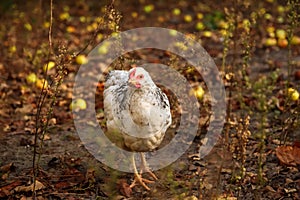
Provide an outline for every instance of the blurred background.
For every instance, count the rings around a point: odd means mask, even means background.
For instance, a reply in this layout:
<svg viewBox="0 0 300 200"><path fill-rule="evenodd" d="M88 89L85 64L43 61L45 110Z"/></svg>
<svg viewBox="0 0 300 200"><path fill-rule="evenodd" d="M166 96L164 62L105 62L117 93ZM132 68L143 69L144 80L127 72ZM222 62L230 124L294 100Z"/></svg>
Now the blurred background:
<svg viewBox="0 0 300 200"><path fill-rule="evenodd" d="M51 7L51 1L21 1L7 0L0 2L0 56L0 197L6 199L25 199L32 196L33 178L35 177L35 195L40 199L181 199L189 200L204 199L300 199L300 190L300 132L299 125L300 57L299 0L264 0L203 1L173 0L103 1L84 0L76 1L53 1ZM141 186L127 191L132 175L119 172L104 166L89 154L81 143L74 128L72 110L80 113L90 104L82 99L72 100L74 78L79 67L89 61L87 55L98 43L119 32L135 28L148 26L174 29L186 35L201 44L215 61L225 86L227 98L226 122L218 143L209 155L201 160L198 153L201 145L206 143L205 134L211 118L211 99L201 74L181 58L167 51L149 49L130 52L113 62L108 69L128 69L142 62L163 63L177 70L188 80L193 89L190 93L198 99L198 105L201 116L199 120L199 130L189 150L173 164L156 172L160 180L151 185L151 191L145 191ZM105 117L103 113L103 80L97 84L96 99L96 109L99 123L105 130ZM166 137L171 138L175 135L181 110L173 94L165 89L172 101L173 129ZM103 45L98 50L99 54L106 54L110 47ZM34 151L36 152L34 167L32 162ZM184 49L184 44L179 43L178 47Z"/></svg>

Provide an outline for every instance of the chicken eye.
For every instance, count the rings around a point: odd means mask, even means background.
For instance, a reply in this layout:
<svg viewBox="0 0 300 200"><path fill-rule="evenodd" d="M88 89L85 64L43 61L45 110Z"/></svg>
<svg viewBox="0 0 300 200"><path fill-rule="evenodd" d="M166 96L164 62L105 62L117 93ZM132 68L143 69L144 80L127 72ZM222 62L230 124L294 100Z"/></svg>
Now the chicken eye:
<svg viewBox="0 0 300 200"><path fill-rule="evenodd" d="M137 78L138 79L143 79L144 77L144 75L140 74L142 75L138 75Z"/></svg>

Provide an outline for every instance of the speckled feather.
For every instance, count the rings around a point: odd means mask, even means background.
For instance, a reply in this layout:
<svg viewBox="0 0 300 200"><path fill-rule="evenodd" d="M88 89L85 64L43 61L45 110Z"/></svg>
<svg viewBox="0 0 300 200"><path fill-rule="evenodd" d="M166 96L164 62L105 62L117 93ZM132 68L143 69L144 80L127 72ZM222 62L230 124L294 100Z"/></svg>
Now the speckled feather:
<svg viewBox="0 0 300 200"><path fill-rule="evenodd" d="M145 74L145 78L147 82L146 86L138 89L130 86L128 82L129 76L129 71L114 70L109 73L106 80L104 94L104 108L107 121L107 127L109 132L113 131L121 133L123 137L125 146L133 151L141 152L150 151L158 147L163 139L164 135L172 120L171 117L169 101L167 97L155 84L148 73L143 69L138 69Z"/></svg>

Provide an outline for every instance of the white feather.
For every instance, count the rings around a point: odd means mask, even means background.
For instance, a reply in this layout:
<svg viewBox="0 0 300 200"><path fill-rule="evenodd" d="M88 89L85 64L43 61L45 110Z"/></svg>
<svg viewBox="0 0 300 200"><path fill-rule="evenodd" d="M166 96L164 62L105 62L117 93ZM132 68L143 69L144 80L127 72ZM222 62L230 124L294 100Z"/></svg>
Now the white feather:
<svg viewBox="0 0 300 200"><path fill-rule="evenodd" d="M144 86L138 89L133 87L128 84L129 74L127 71L116 70L109 73L108 77L105 84L104 97L104 108L107 121L107 127L109 132L113 131L121 133L124 140L125 146L134 151L149 151L154 149L159 146L167 129L171 123L171 115L169 102L167 96L155 85L150 76L143 68L136 68L139 72L144 74Z"/></svg>

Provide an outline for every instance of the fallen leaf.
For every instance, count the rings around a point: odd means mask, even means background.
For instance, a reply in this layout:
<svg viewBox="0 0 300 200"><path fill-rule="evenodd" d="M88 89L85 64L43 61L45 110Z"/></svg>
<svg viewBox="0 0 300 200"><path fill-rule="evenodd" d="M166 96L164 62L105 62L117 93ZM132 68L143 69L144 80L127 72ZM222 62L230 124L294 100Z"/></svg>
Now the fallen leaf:
<svg viewBox="0 0 300 200"><path fill-rule="evenodd" d="M13 188L17 188L15 187L22 185L22 182L20 181L17 181L13 182L0 188L0 198L2 198L10 195L12 193L10 192Z"/></svg>
<svg viewBox="0 0 300 200"><path fill-rule="evenodd" d="M185 200L197 200L198 198L197 197L193 195L194 196L190 196L183 199Z"/></svg>
<svg viewBox="0 0 300 200"><path fill-rule="evenodd" d="M237 198L235 197L224 197L226 198L221 197L221 198L216 199L219 200L237 200Z"/></svg>
<svg viewBox="0 0 300 200"><path fill-rule="evenodd" d="M4 165L0 167L0 172L5 173L10 171L14 169L15 167L13 163L9 163L9 164Z"/></svg>
<svg viewBox="0 0 300 200"><path fill-rule="evenodd" d="M51 140L51 139L50 135L46 134L45 134L43 139L44 141Z"/></svg>
<svg viewBox="0 0 300 200"><path fill-rule="evenodd" d="M16 189L13 189L17 192L28 192L33 191L33 188L34 184L32 183L31 185L27 186L18 186L14 188ZM39 190L46 188L45 187L42 183L37 180L36 181L35 189L36 191Z"/></svg>
<svg viewBox="0 0 300 200"><path fill-rule="evenodd" d="M276 193L276 190L272 189L274 188L268 185L265 187L266 190L271 192Z"/></svg>
<svg viewBox="0 0 300 200"><path fill-rule="evenodd" d="M57 189L58 189L62 190L70 187L76 184L72 184L68 181L62 181L57 183L53 186Z"/></svg>
<svg viewBox="0 0 300 200"><path fill-rule="evenodd" d="M288 189L284 188L284 191L287 193L296 193L297 191L297 189L295 188Z"/></svg>
<svg viewBox="0 0 300 200"><path fill-rule="evenodd" d="M130 186L126 181L127 180L122 179L118 181L118 185L119 191L120 191L122 195L126 196L128 198L131 196L132 192L132 190Z"/></svg>
<svg viewBox="0 0 300 200"><path fill-rule="evenodd" d="M276 148L276 155L278 159L279 159L281 163L286 164L284 165L295 166L300 165L300 147L295 145L293 146L280 146Z"/></svg>
<svg viewBox="0 0 300 200"><path fill-rule="evenodd" d="M296 147L300 148L300 141L295 141L293 145L295 147Z"/></svg>

